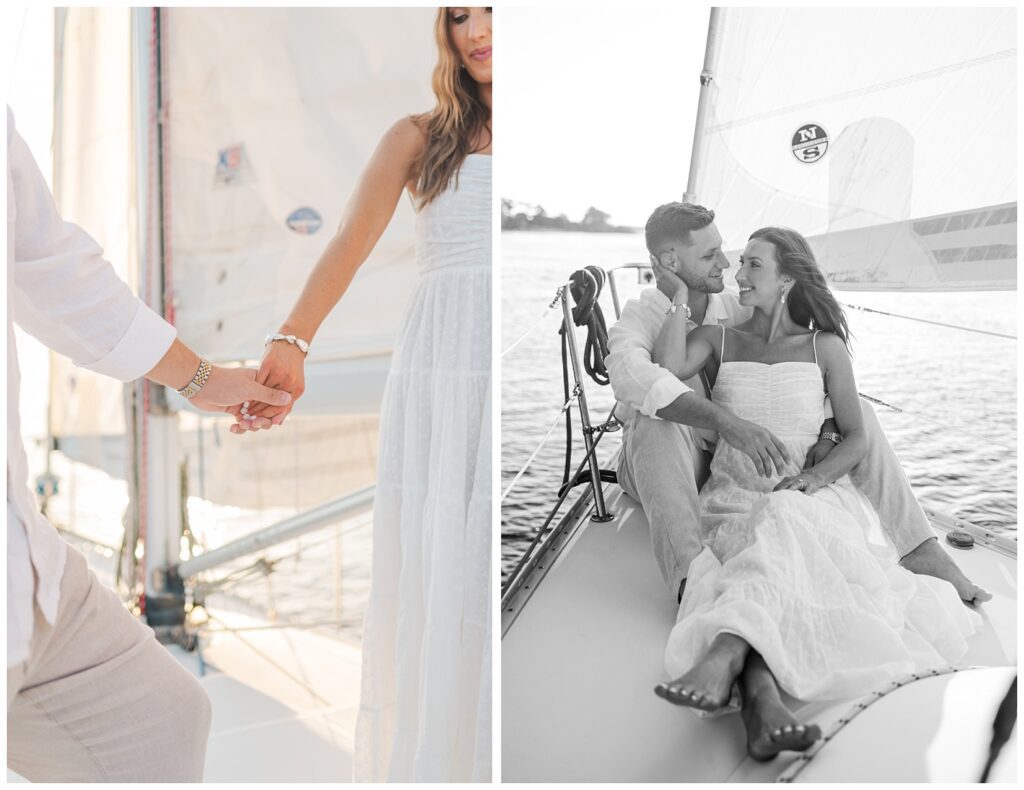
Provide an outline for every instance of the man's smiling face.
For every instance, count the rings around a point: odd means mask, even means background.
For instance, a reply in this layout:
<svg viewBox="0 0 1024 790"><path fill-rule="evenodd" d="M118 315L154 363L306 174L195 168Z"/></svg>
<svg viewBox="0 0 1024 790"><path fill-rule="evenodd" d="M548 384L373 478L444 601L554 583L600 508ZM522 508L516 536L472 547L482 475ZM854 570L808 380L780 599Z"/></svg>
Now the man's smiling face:
<svg viewBox="0 0 1024 790"><path fill-rule="evenodd" d="M713 222L705 227L689 232L689 244L681 240L670 245L665 251L673 255L676 263L675 268L676 273L690 289L706 293L719 293L725 288L723 274L730 264L721 249L722 238ZM665 257L663 253L661 257L664 263Z"/></svg>

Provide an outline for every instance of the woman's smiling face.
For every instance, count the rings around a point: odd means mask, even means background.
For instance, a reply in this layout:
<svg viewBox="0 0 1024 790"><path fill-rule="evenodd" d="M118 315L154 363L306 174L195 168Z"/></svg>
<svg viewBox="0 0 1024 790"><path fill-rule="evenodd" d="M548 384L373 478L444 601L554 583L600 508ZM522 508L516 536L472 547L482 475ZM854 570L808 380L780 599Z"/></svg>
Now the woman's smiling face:
<svg viewBox="0 0 1024 790"><path fill-rule="evenodd" d="M450 40L455 53L461 63L477 83L492 83L492 13L490 7L480 8L459 7L448 9L448 27Z"/></svg>
<svg viewBox="0 0 1024 790"><path fill-rule="evenodd" d="M740 267L736 274L736 280L739 287L740 303L746 306L758 306L769 307L780 299L784 290L788 289L791 278L780 274L774 244L760 239L754 239L749 242L740 258Z"/></svg>

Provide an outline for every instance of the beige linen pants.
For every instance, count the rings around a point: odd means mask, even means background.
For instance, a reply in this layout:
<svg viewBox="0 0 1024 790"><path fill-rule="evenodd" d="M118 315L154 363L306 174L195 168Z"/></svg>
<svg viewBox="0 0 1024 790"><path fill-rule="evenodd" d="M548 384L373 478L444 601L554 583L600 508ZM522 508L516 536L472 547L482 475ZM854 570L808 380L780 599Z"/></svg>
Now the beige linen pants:
<svg viewBox="0 0 1024 790"><path fill-rule="evenodd" d="M36 607L29 659L7 671L7 767L29 780L50 782L201 781L212 710L209 699L198 681L156 641L153 631L130 615L114 592L104 587L88 569L84 556L69 546L56 624L51 626Z"/></svg>

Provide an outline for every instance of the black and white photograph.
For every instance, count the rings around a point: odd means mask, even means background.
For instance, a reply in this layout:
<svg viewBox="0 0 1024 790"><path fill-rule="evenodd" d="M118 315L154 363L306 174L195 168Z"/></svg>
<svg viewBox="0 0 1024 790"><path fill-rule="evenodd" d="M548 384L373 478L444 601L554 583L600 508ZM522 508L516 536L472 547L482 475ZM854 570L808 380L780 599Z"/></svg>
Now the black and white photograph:
<svg viewBox="0 0 1024 790"><path fill-rule="evenodd" d="M500 298L501 451L501 774L503 782L1015 782L1017 625L1017 12L1015 8L703 8L505 8L501 34L510 42L502 70Z"/></svg>

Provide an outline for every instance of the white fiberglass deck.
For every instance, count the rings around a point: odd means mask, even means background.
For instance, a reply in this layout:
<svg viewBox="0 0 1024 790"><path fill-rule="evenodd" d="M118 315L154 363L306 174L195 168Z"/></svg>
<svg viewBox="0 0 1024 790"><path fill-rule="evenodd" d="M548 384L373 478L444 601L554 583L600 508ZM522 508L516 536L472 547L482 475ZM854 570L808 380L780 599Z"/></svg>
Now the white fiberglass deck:
<svg viewBox="0 0 1024 790"><path fill-rule="evenodd" d="M588 512L574 536L550 564L546 559L503 615L502 668L502 779L510 781L773 781L795 758L792 752L761 765L745 757L743 726L737 715L706 721L653 695L653 686L666 678L662 663L664 644L675 618L676 604L662 581L652 553L647 522L640 507L616 486L606 486L607 507L617 518L606 524L590 522ZM802 772L800 778L827 781L935 780L974 781L991 737L991 718L1014 673L1004 670L966 672L918 681L899 689L864 711L823 748ZM1016 558L977 546L969 551L950 550L967 574L996 595L981 608L987 626L973 638L966 664L1003 667L1016 664ZM801 715L820 724L827 734L850 709L852 701L803 705ZM989 722L980 730L963 727L956 701L966 687L975 702L996 700L979 716ZM937 749L954 734L959 740L959 751ZM897 742L910 760L889 759ZM943 754L956 756L954 761L942 761Z"/></svg>
<svg viewBox="0 0 1024 790"><path fill-rule="evenodd" d="M212 701L213 713L204 772L205 782L351 782L355 724L360 694L361 650L357 642L326 637L308 629L289 627L212 606L213 622L202 633L200 651L187 652L177 646L167 647L177 660L198 678ZM113 574L95 551L86 554L94 571L108 585ZM7 782L24 782L23 778L8 770Z"/></svg>

